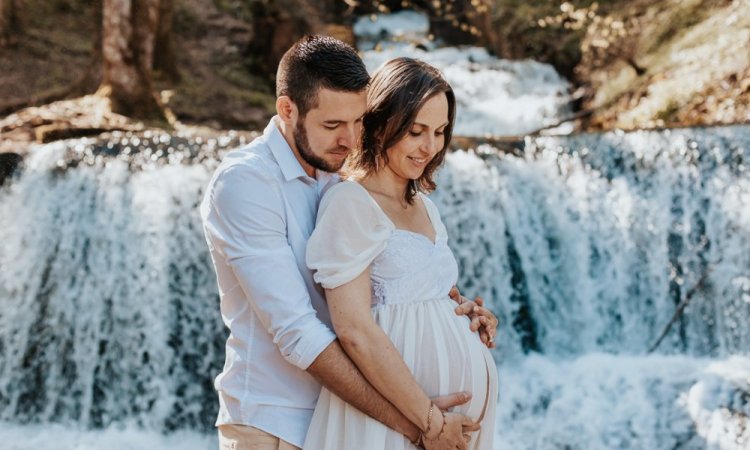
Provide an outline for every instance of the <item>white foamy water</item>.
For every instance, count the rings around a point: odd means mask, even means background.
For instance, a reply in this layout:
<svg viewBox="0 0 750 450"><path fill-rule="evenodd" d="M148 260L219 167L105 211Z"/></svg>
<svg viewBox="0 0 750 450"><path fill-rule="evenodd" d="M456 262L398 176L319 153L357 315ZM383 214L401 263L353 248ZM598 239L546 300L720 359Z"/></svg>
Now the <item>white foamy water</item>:
<svg viewBox="0 0 750 450"><path fill-rule="evenodd" d="M490 55L486 49L477 47L449 47L439 48L427 38L429 21L425 15L411 11L403 11L395 14L375 15L375 22L368 18L360 18L354 28L359 47L364 50L363 59L371 73L387 60L403 56L415 58L428 62L441 70L455 91L458 105L455 134L465 136L506 135L520 135L537 130L569 116L569 83L558 74L552 66L529 60L521 61L502 60ZM570 133L573 129L568 125L555 130L559 134Z"/></svg>
<svg viewBox="0 0 750 450"><path fill-rule="evenodd" d="M372 50L377 46L394 46L403 43L416 42L423 45L432 45L428 38L429 30L429 18L424 14L414 11L405 10L392 14L377 14L359 18L353 26L353 32L357 38L357 44L360 50Z"/></svg>
<svg viewBox="0 0 750 450"><path fill-rule="evenodd" d="M598 353L591 353L570 359L552 359L538 355L523 358L516 364L501 365L501 408L497 423L498 449L690 449L747 449L750 444L750 430L747 426L750 409L747 398L750 392L750 358L737 356L727 359L714 360L681 356L616 356Z"/></svg>
<svg viewBox="0 0 750 450"><path fill-rule="evenodd" d="M138 427L114 426L99 430L77 429L73 427L46 423L42 425L18 425L0 422L0 441L4 450L99 450L103 449L114 450L214 450L218 448L218 440L215 434L210 434L191 431L179 431L167 434L161 432L144 430Z"/></svg>
<svg viewBox="0 0 750 450"><path fill-rule="evenodd" d="M177 427L206 427L205 418L213 413L210 374L222 365L224 332L218 311L218 297L211 263L206 252L197 205L211 169L201 165L168 165L148 170L130 171L126 163L113 158L97 167L85 166L58 172L55 168L69 147L61 142L34 148L23 177L0 194L0 231L2 246L0 257L0 346L4 351L0 363L0 418L4 420L73 423L97 428L122 420L159 429Z"/></svg>
<svg viewBox="0 0 750 450"><path fill-rule="evenodd" d="M573 360L553 360L536 354L514 363L501 365L501 401L496 426L496 450L577 448L586 449L653 449L670 448L693 449L743 449L750 445L750 430L747 426L750 406L742 397L750 391L750 358L735 357L719 361L679 356L632 357L603 354L589 354ZM218 444L215 434L183 430L166 434L130 426L111 426L101 430L78 429L57 424L19 425L0 422L0 438L6 450L97 450L103 448L114 450L168 450L177 448L187 450L214 450Z"/></svg>

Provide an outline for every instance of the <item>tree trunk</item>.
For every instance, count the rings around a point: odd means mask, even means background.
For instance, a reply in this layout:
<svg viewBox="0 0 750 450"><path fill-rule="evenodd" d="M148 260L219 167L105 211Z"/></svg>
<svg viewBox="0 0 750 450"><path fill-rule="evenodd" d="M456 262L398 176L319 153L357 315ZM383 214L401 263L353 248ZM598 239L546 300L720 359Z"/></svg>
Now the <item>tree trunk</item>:
<svg viewBox="0 0 750 450"><path fill-rule="evenodd" d="M15 41L15 37L21 32L21 26L19 14L19 7L18 0L0 0L0 48Z"/></svg>
<svg viewBox="0 0 750 450"><path fill-rule="evenodd" d="M309 33L319 33L323 31L323 24L320 17L322 10L318 9L308 0L267 0L253 2L252 19L254 36L244 53L250 63L251 70L259 72L271 80L275 77L278 64L283 55L299 38Z"/></svg>
<svg viewBox="0 0 750 450"><path fill-rule="evenodd" d="M10 35L9 28L10 15L12 14L13 6L13 0L0 0L0 46L6 45Z"/></svg>
<svg viewBox="0 0 750 450"><path fill-rule="evenodd" d="M160 0L103 0L102 42L103 77L99 92L110 98L113 112L145 119L164 119L164 113L152 91L152 72L155 43L159 20Z"/></svg>
<svg viewBox="0 0 750 450"><path fill-rule="evenodd" d="M177 66L176 56L172 36L173 16L174 4L173 0L160 0L158 26L156 37L153 65L154 70L161 72L168 79L174 82L179 81L180 78Z"/></svg>

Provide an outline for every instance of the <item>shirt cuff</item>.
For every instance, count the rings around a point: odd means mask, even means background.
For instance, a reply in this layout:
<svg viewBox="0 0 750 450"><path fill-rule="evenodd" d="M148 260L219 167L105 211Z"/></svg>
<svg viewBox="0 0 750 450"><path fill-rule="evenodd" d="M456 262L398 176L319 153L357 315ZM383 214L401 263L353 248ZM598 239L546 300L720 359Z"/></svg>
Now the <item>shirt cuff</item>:
<svg viewBox="0 0 750 450"><path fill-rule="evenodd" d="M326 326L321 323L309 330L304 332L302 337L298 342L291 354L286 357L287 361L305 371L319 355L336 339L336 335Z"/></svg>

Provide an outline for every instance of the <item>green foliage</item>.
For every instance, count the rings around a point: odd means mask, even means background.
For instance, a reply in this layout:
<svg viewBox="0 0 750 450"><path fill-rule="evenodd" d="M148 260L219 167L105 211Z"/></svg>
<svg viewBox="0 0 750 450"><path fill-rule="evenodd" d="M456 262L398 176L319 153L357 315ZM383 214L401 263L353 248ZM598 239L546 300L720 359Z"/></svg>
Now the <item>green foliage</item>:
<svg viewBox="0 0 750 450"><path fill-rule="evenodd" d="M253 8L262 0L213 0L218 9L227 13L237 19L250 22L253 17Z"/></svg>
<svg viewBox="0 0 750 450"><path fill-rule="evenodd" d="M93 2L84 0L49 0L46 2L48 4L51 10L60 13L82 13L89 9Z"/></svg>
<svg viewBox="0 0 750 450"><path fill-rule="evenodd" d="M247 90L245 91L240 91L236 92L237 98L249 106L253 106L262 108L269 113L273 113L275 110L276 100L275 96L257 91Z"/></svg>
<svg viewBox="0 0 750 450"><path fill-rule="evenodd" d="M669 4L663 6L659 12L663 12L666 8L670 8L670 21L667 26L659 29L645 44L643 51L649 53L654 51L680 36L687 30L700 23L710 14L711 10L706 8L703 2L697 1L691 2L681 2L675 3L669 2ZM657 6L652 7L658 10Z"/></svg>
<svg viewBox="0 0 750 450"><path fill-rule="evenodd" d="M568 78L575 78L574 69L582 59L582 44L589 26L595 19L616 9L621 9L630 2L626 0L587 0L553 1L494 0L491 10L491 16L495 38L496 52L502 56L513 58L529 58L550 63Z"/></svg>
<svg viewBox="0 0 750 450"><path fill-rule="evenodd" d="M192 36L203 32L203 27L201 26L199 18L188 8L184 7L178 3L175 7L173 15L173 30L177 35L186 36Z"/></svg>
<svg viewBox="0 0 750 450"><path fill-rule="evenodd" d="M674 99L671 99L664 108L658 112L654 115L655 119L663 121L665 123L669 123L674 122L677 116L680 111L680 106L679 102Z"/></svg>
<svg viewBox="0 0 750 450"><path fill-rule="evenodd" d="M268 84L263 80L251 74L243 64L239 61L229 61L221 64L216 64L216 74L230 84L238 89L233 91L232 95L249 106L261 107L269 111L275 110L275 95L271 94Z"/></svg>

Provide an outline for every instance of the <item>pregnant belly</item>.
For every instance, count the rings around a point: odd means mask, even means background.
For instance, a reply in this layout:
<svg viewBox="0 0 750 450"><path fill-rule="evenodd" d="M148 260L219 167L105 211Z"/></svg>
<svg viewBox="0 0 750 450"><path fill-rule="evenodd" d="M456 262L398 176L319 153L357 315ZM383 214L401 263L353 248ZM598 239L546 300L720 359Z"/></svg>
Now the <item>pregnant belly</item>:
<svg viewBox="0 0 750 450"><path fill-rule="evenodd" d="M430 397L462 391L470 392L473 396L469 403L452 409L475 420L480 420L484 414L496 382L496 370L490 354L476 333L470 331L468 318L456 315L454 311L455 305L449 298L419 302L379 306L373 309L373 315L399 351L418 382Z"/></svg>

